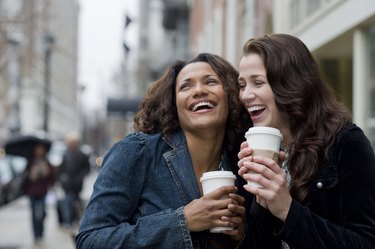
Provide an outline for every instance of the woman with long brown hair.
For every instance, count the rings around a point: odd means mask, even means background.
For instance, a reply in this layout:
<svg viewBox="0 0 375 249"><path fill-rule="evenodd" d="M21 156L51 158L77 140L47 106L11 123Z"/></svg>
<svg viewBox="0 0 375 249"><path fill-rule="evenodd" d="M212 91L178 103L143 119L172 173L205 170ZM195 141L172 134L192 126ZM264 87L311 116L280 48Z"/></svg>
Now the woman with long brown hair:
<svg viewBox="0 0 375 249"><path fill-rule="evenodd" d="M243 187L255 196L253 203L249 209L248 218L249 226L248 233L250 248L263 249L289 248L302 249L340 249L375 248L375 155L370 143L360 128L353 123L349 112L336 99L334 93L320 71L311 53L302 41L293 36L285 34L273 34L246 41L243 50L243 55L239 67L240 99L248 111L254 126L267 126L278 128L283 135L282 148L286 155L281 168L274 160L259 156L251 156L252 149L244 145L239 155L239 173L244 179L254 181L265 187L258 188L247 185ZM247 174L249 169L260 174Z"/></svg>

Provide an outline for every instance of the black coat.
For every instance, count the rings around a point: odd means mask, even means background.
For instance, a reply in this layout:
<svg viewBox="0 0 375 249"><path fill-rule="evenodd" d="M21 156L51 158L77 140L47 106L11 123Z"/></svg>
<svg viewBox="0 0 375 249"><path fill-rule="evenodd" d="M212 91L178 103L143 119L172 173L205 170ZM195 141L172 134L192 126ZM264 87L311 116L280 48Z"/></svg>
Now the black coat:
<svg viewBox="0 0 375 249"><path fill-rule="evenodd" d="M290 249L375 249L375 155L370 143L361 130L354 124L340 131L329 151L329 158L321 168L312 183L306 200L301 204L293 199L287 219L283 222L274 217L269 211L253 201L249 209L248 218L248 230L246 238L249 248L260 249L281 249L281 239L289 244Z"/></svg>
<svg viewBox="0 0 375 249"><path fill-rule="evenodd" d="M89 159L87 155L80 151L74 151L66 150L68 151L64 154L62 163L59 168L59 181L61 185L65 192L70 193L77 195L81 192L83 186L83 182L85 175L89 174L90 166Z"/></svg>

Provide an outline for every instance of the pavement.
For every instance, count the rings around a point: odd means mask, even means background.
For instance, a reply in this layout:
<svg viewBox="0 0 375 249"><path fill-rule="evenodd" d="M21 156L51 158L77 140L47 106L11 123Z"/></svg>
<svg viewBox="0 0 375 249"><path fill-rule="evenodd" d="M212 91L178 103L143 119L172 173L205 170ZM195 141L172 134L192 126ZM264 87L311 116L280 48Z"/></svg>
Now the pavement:
<svg viewBox="0 0 375 249"><path fill-rule="evenodd" d="M56 201L61 193L61 189L57 186L47 195L47 215L45 221L44 236L43 240L37 243L34 242L32 232L31 217L29 205L29 199L25 196L21 197L14 201L4 206L0 207L0 249L75 249L74 237L78 230L78 223L73 229L67 229L59 225L56 205ZM92 193L92 187L97 175L97 170L91 170L90 174L86 177L83 190L81 194L82 201L87 201Z"/></svg>

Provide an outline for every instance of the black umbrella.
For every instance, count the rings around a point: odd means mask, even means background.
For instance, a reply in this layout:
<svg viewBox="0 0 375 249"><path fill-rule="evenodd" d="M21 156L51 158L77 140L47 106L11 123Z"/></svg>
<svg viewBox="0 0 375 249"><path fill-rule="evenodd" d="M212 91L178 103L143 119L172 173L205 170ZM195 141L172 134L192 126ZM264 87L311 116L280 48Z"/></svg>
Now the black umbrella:
<svg viewBox="0 0 375 249"><path fill-rule="evenodd" d="M8 141L5 145L5 151L7 154L19 156L29 158L32 156L34 149L37 144L41 144L45 146L47 151L49 150L51 146L51 142L49 139L32 135L21 135L13 138Z"/></svg>

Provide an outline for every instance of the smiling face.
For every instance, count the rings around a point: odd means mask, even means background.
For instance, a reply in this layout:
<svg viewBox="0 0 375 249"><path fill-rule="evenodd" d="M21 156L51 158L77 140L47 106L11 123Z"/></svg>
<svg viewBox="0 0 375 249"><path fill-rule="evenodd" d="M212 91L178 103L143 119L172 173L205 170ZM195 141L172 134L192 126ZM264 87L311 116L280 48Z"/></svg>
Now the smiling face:
<svg viewBox="0 0 375 249"><path fill-rule="evenodd" d="M250 53L241 59L239 67L239 78L240 90L239 97L251 116L254 126L268 126L280 129L283 129L281 114L276 105L274 95L271 87L267 79L267 73L262 59L258 54Z"/></svg>
<svg viewBox="0 0 375 249"><path fill-rule="evenodd" d="M202 62L196 62L187 65L181 70L176 79L176 104L178 116L181 128L185 131L201 131L205 129L215 130L216 129L224 130L228 114L227 97L221 80L208 63Z"/></svg>

